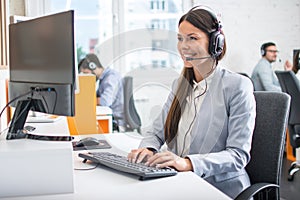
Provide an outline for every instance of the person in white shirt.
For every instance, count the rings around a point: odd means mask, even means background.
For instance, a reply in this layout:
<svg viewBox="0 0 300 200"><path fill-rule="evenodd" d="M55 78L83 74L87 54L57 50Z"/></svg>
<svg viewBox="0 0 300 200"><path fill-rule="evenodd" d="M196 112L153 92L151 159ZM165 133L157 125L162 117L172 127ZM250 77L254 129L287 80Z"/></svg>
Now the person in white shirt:
<svg viewBox="0 0 300 200"><path fill-rule="evenodd" d="M261 58L255 67L254 68L251 77L252 83L253 81L254 89L257 91L281 91L281 88L278 80L272 68L272 63L276 61L278 51L276 45L272 42L268 42L261 45Z"/></svg>

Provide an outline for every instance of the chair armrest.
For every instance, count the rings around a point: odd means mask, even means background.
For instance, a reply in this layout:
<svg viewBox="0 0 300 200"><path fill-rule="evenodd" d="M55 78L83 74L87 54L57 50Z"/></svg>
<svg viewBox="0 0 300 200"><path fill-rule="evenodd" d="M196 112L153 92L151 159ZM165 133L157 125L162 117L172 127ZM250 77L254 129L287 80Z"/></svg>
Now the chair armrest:
<svg viewBox="0 0 300 200"><path fill-rule="evenodd" d="M267 183L258 183L254 184L250 186L240 193L235 199L236 200L247 200L251 198L256 194L265 189L270 187L274 187L279 188L279 185L275 184Z"/></svg>

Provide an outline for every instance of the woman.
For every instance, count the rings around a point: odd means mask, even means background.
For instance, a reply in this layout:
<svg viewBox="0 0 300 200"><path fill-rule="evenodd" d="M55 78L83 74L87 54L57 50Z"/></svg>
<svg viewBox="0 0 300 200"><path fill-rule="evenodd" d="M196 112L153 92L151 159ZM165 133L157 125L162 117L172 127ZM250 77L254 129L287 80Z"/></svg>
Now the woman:
<svg viewBox="0 0 300 200"><path fill-rule="evenodd" d="M226 50L225 39L220 24L214 14L205 8L197 6L193 8L186 14L182 16L179 22L178 45L178 50L184 62L184 68L181 76L173 85L173 90L170 94L159 118L154 121L152 129L142 141L139 148L131 151L128 155L128 161L140 163L144 160L146 165L161 167L172 167L179 171L192 171L231 197L235 197L245 188L250 185L249 178L244 168L250 159L250 151L255 119L255 102L252 83L248 78L229 71L217 64L224 57ZM159 151L163 144L167 145L167 150Z"/></svg>

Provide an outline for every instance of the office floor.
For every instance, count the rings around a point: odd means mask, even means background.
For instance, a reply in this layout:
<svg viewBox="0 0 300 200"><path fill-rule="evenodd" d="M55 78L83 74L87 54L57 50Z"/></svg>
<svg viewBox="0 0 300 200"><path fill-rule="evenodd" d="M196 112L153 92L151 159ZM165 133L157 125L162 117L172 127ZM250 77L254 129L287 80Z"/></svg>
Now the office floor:
<svg viewBox="0 0 300 200"><path fill-rule="evenodd" d="M284 157L283 161L282 172L280 188L281 198L279 199L284 200L299 200L300 192L300 172L297 172L295 176L294 175L294 180L291 182L290 183L287 179L288 170L290 166L291 162Z"/></svg>

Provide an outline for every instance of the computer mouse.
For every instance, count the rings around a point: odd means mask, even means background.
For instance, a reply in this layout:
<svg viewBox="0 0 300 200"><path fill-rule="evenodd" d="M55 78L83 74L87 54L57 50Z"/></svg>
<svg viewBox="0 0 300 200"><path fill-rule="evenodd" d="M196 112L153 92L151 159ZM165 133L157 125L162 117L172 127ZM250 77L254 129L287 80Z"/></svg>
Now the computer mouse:
<svg viewBox="0 0 300 200"><path fill-rule="evenodd" d="M99 140L95 138L91 137L87 137L85 138L84 138L76 142L75 145L77 147L90 146L94 146L99 144Z"/></svg>

